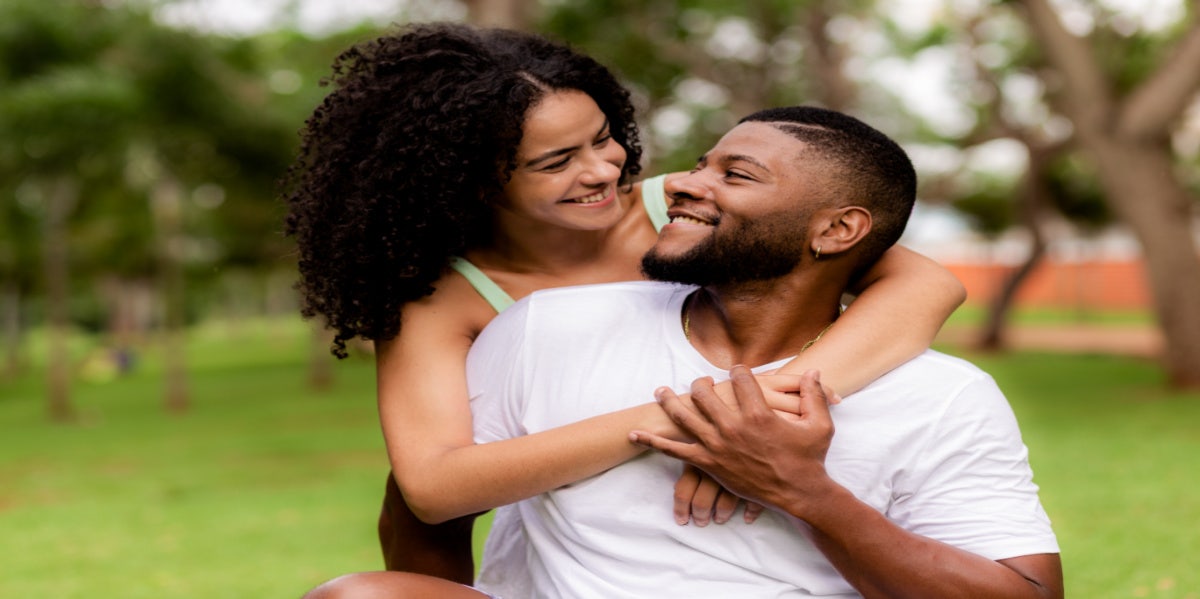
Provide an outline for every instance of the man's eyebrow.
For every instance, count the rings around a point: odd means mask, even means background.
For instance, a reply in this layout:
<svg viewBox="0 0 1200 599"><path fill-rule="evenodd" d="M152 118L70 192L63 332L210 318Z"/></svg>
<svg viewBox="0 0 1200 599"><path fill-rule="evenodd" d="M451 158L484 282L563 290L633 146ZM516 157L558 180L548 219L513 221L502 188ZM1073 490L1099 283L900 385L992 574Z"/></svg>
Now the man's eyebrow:
<svg viewBox="0 0 1200 599"><path fill-rule="evenodd" d="M722 162L726 163L737 162L747 162L765 171L770 172L770 168L760 161L752 156L741 154L730 154L722 158Z"/></svg>
<svg viewBox="0 0 1200 599"><path fill-rule="evenodd" d="M550 150L532 158L524 163L524 167L532 167L541 162L544 162L550 159L565 155L578 150L580 146L569 147ZM606 118L600 128L596 133L596 137L602 135L609 129L609 122Z"/></svg>

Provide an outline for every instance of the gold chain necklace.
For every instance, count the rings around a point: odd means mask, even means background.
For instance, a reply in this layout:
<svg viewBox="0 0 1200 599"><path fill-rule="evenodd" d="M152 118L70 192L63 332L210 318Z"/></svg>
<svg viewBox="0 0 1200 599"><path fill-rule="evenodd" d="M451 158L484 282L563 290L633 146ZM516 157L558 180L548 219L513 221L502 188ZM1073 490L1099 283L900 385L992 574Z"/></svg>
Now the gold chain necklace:
<svg viewBox="0 0 1200 599"><path fill-rule="evenodd" d="M691 298L689 298L684 309L683 330L686 340L691 341L690 332L690 308ZM824 334L835 324L831 322L815 337L804 344L798 353L802 353L823 337Z"/></svg>

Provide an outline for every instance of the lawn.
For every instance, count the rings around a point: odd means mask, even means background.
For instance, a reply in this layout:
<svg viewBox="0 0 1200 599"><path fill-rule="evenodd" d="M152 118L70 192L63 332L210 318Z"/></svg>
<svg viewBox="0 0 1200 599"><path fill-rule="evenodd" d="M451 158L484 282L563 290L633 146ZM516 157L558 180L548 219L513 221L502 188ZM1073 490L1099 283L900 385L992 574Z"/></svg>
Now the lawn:
<svg viewBox="0 0 1200 599"><path fill-rule="evenodd" d="M161 384L153 352L146 352L133 375L115 378L94 367L84 368L74 390L78 421L65 425L48 423L37 375L0 383L0 597L74 598L295 597L319 581L340 573L381 567L373 531L387 465L374 411L372 361L358 356L338 363L334 389L316 393L305 386L308 331L294 322L204 326L190 336L192 411L172 417L161 409ZM1021 422L1044 499L1063 547L1069 596L1088 599L1113 597L1200 598L1200 572L1194 566L1200 551L1200 495L1196 491L1196 473L1200 471L1200 396L1166 392L1153 363L1118 358L1024 353L1007 356L968 356L993 374L1007 392ZM76 343L81 356L89 349L88 339Z"/></svg>

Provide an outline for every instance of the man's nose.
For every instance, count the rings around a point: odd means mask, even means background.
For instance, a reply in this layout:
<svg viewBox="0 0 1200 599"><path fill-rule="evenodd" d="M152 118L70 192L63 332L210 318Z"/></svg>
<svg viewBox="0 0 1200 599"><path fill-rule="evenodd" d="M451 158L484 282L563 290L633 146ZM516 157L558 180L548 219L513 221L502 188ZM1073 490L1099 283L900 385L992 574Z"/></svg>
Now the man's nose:
<svg viewBox="0 0 1200 599"><path fill-rule="evenodd" d="M669 176L664 182L664 190L668 197L678 201L694 201L706 198L709 194L709 189L704 180L702 173L698 172L689 172Z"/></svg>

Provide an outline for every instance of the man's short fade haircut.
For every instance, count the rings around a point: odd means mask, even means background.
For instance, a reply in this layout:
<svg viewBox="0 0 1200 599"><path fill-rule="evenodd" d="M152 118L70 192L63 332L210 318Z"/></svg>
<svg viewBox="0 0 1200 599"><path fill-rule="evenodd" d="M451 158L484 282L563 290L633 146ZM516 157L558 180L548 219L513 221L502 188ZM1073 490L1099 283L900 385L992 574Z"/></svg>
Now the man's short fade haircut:
<svg viewBox="0 0 1200 599"><path fill-rule="evenodd" d="M865 268L874 262L899 239L912 212L916 191L916 174L909 157L895 141L858 119L836 111L810 106L795 106L766 109L747 116L738 122L760 122L771 125L808 144L809 148L835 166L834 175L841 183L836 190L841 206L858 205L867 208L872 213L872 230L859 244L861 255L860 268Z"/></svg>

